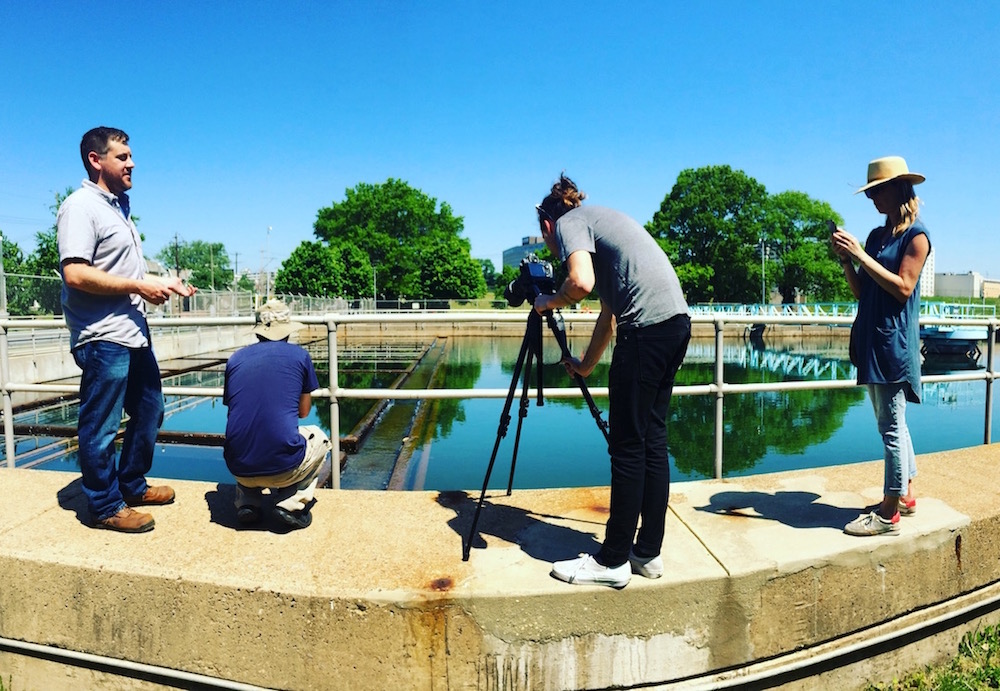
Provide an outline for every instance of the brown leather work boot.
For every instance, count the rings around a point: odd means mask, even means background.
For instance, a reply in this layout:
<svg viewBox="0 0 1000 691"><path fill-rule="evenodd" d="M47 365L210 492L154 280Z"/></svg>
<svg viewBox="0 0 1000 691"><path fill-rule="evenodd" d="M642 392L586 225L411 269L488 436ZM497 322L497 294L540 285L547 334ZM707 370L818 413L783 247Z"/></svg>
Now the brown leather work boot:
<svg viewBox="0 0 1000 691"><path fill-rule="evenodd" d="M95 527L128 533L138 533L150 531L154 528L154 518L149 514L138 512L127 506L113 516L97 522Z"/></svg>
<svg viewBox="0 0 1000 691"><path fill-rule="evenodd" d="M172 503L175 498L175 492L170 486L148 486L144 494L138 497L125 497L124 501L131 507L147 505L163 505Z"/></svg>

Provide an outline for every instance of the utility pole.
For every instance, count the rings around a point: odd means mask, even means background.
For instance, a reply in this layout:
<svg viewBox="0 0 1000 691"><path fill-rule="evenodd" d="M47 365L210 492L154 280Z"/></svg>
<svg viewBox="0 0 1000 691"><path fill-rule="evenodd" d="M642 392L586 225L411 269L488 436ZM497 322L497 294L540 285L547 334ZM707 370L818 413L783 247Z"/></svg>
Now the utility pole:
<svg viewBox="0 0 1000 691"><path fill-rule="evenodd" d="M232 280L233 304L233 315L238 317L238 287L237 282L239 253L235 251L234 255L235 267Z"/></svg>

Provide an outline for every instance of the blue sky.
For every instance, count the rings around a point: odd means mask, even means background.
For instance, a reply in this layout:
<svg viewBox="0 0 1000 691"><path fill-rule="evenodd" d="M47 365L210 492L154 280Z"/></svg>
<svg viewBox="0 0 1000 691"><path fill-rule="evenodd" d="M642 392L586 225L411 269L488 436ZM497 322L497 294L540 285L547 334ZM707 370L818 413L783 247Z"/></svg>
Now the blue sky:
<svg viewBox="0 0 1000 691"><path fill-rule="evenodd" d="M0 153L4 161L0 200L0 230L29 252L36 231L50 227L53 195L85 177L77 151L82 132L100 123L128 131L137 165L131 199L150 257L174 240L222 242L240 269L276 268L301 241L310 240L317 210L343 199L347 188L397 177L451 207L463 220L473 255L500 265L502 251L537 230L533 208L564 169L594 203L616 207L647 223L684 169L724 163L744 171L774 192L794 189L828 202L844 217L847 229L862 237L881 221L868 200L852 192L864 182L869 159L898 154L929 180L918 188L940 272L975 272L1000 280L1000 250L992 204L1000 185L1000 84L996 44L1000 31L1000 4L985 2L647 2L204 2L0 2Z"/></svg>

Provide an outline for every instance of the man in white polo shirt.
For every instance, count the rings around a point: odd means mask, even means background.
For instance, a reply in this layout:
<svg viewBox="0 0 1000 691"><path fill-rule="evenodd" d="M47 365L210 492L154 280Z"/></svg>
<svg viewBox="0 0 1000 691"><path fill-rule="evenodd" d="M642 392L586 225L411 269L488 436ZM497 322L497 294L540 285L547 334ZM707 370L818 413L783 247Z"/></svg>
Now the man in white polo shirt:
<svg viewBox="0 0 1000 691"><path fill-rule="evenodd" d="M153 516L132 510L134 506L172 503L175 492L167 486L149 487L144 476L151 467L157 431L162 423L164 407L158 364L152 350L144 303L163 304L172 293L188 297L196 290L177 279L165 280L145 276L145 263L139 235L132 220L127 192L132 186L133 163L128 136L121 130L99 126L83 135L79 151L89 178L61 204L57 215L58 243L63 284L62 306L71 337L71 351L82 372L80 384L79 454L84 490L95 526L123 532L145 532L154 528ZM124 411L128 414L120 458L116 463L115 440Z"/></svg>

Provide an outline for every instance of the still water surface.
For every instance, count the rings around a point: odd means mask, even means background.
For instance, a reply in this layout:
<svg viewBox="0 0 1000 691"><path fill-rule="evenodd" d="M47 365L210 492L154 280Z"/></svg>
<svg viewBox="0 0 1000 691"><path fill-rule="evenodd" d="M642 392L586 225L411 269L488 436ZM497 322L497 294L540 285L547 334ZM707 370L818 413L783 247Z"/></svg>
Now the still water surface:
<svg viewBox="0 0 1000 691"><path fill-rule="evenodd" d="M860 387L848 390L776 392L725 396L724 476L728 477L881 459L881 443L866 393ZM514 479L514 488L607 485L610 481L606 443L583 399L546 399L542 408L532 399L524 420ZM428 401L424 424L412 432L415 450L405 472L408 489L480 489L497 435L504 401L500 399ZM843 338L770 343L762 350L742 341L727 345L724 354L726 382L739 383L854 378ZM908 420L917 454L978 445L983 442L985 382L924 384L922 404L908 406ZM521 338L449 338L435 387L508 389ZM714 396L675 396L672 403L669 436L672 480L706 479L714 474ZM231 482L219 448L160 444L151 474L155 477ZM165 430L223 432L226 410L219 399L169 398ZM693 340L676 385L708 384L713 377L714 342ZM507 486L519 405L515 398L509 431L500 448L489 486L499 489ZM377 372L345 372L342 387L387 387L405 363L383 363ZM349 431L371 403L342 400L341 433ZM545 388L573 387L560 365L545 365ZM36 466L49 469L77 470L75 454L69 453ZM610 354L587 380L594 387L606 386ZM315 408L304 424L318 424L329 431L329 420ZM206 386L221 386L218 371L197 375ZM557 362L559 354L555 343L545 343L545 362ZM572 352L585 349L585 337L569 336ZM352 456L348 458L344 487L349 487ZM607 399L596 399L606 420ZM391 467L375 486L386 486ZM935 373L951 371L947 366L934 368ZM191 382L170 381L171 385L187 385Z"/></svg>

